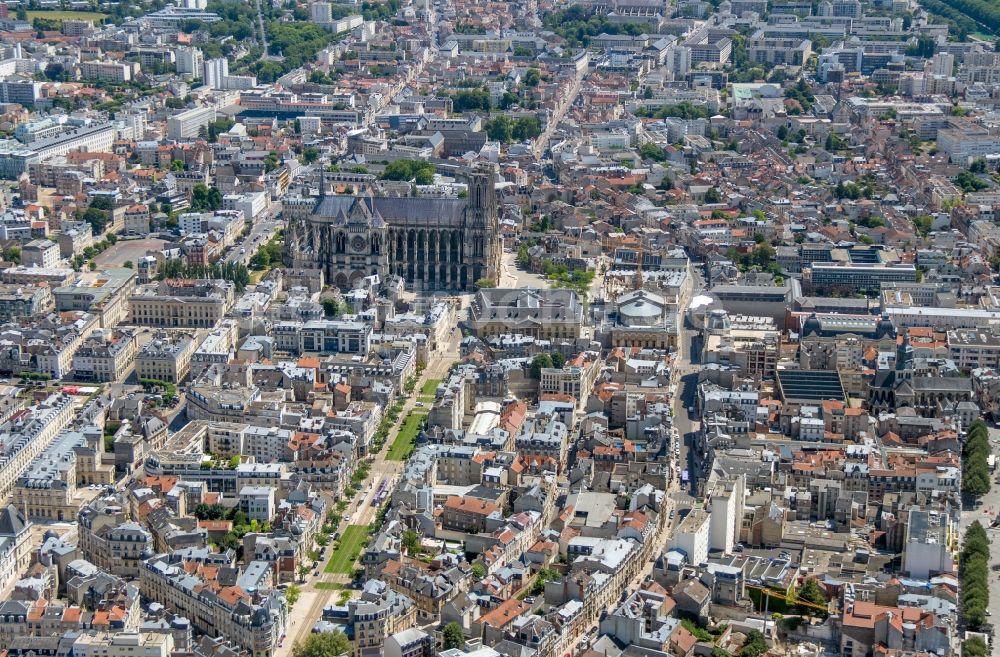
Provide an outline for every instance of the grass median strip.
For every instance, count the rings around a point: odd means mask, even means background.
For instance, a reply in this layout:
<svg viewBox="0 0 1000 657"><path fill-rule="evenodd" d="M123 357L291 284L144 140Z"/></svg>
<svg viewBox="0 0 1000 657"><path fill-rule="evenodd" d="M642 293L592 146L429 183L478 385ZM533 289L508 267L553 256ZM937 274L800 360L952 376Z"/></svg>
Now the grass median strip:
<svg viewBox="0 0 1000 657"><path fill-rule="evenodd" d="M423 421L427 416L427 412L411 412L405 419L402 424L396 438L392 444L387 455L387 460L402 461L407 459L413 450Z"/></svg>
<svg viewBox="0 0 1000 657"><path fill-rule="evenodd" d="M324 572L329 573L352 574L355 563L363 548L364 543L367 539L370 531L367 525L349 525L344 531L338 545L324 569Z"/></svg>
<svg viewBox="0 0 1000 657"><path fill-rule="evenodd" d="M332 590L336 591L345 589L343 585L338 583L324 582L316 582L314 586L318 590Z"/></svg>
<svg viewBox="0 0 1000 657"><path fill-rule="evenodd" d="M428 395L432 396L436 394L437 387L441 383L441 379L427 379L423 385L420 391L422 395Z"/></svg>

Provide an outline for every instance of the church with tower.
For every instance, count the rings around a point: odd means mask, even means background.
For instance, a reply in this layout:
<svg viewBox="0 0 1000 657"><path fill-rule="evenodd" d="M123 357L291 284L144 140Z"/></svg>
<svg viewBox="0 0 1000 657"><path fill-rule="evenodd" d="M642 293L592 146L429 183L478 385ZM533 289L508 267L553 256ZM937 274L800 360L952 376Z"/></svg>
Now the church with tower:
<svg viewBox="0 0 1000 657"><path fill-rule="evenodd" d="M383 280L395 275L404 279L408 288L419 291L473 291L476 281L485 279L497 284L500 270L501 246L499 234L498 206L493 173L488 170L467 170L468 194L466 198L357 195L336 195L328 192L326 177L321 178L319 198L311 212L291 217L286 233L285 263L288 267L322 269L328 282L342 289L350 289L362 278L376 274Z"/></svg>

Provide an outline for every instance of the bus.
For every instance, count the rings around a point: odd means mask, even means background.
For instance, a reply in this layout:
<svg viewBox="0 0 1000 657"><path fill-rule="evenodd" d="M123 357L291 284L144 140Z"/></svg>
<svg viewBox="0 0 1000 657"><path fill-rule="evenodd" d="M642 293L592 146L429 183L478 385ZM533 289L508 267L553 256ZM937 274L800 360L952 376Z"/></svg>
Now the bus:
<svg viewBox="0 0 1000 657"><path fill-rule="evenodd" d="M388 492L389 484L389 478L385 477L382 481L372 501L372 506L377 507L383 502Z"/></svg>
<svg viewBox="0 0 1000 657"><path fill-rule="evenodd" d="M687 469L686 469L682 471L681 476L681 482L685 484L689 482L689 473Z"/></svg>

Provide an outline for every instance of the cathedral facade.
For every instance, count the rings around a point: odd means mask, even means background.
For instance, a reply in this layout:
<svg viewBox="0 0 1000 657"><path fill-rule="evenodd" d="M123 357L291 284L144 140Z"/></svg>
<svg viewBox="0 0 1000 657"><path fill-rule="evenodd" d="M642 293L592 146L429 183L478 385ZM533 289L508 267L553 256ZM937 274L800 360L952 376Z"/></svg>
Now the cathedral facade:
<svg viewBox="0 0 1000 657"><path fill-rule="evenodd" d="M468 174L468 197L462 198L392 197L364 195L328 195L322 181L320 197L311 211L290 218L285 241L285 264L290 267L323 269L327 282L342 289L349 289L361 278L375 274L384 279L395 274L404 279L409 289L424 291L472 291L477 280L488 279L496 283L499 277L501 248L496 194L492 172L475 170Z"/></svg>

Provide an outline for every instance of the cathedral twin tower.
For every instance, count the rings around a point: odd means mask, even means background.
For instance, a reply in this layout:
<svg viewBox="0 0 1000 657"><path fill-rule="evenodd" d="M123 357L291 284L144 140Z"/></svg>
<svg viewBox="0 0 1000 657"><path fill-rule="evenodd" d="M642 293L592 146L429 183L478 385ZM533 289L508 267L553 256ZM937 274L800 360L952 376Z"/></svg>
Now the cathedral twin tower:
<svg viewBox="0 0 1000 657"><path fill-rule="evenodd" d="M361 278L375 274L385 281L391 274L403 277L409 289L424 291L473 291L475 282L483 278L498 283L501 253L497 199L492 171L474 170L468 172L468 194L467 198L397 197L361 195L328 195L326 176L321 177L320 198L310 213L290 219L286 237L285 264L292 268L322 268L327 282L348 290Z"/></svg>

